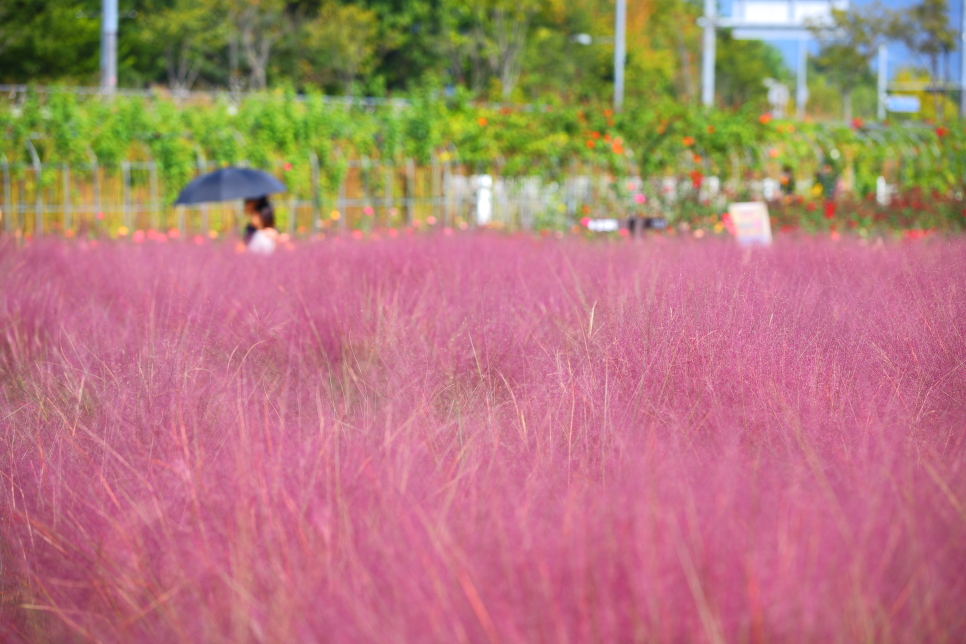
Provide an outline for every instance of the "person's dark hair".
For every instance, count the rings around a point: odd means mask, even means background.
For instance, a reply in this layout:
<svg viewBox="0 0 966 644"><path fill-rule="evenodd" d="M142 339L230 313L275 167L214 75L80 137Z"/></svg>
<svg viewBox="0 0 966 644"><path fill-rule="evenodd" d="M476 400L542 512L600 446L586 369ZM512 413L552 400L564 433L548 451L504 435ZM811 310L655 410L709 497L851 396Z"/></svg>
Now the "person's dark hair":
<svg viewBox="0 0 966 644"><path fill-rule="evenodd" d="M274 213L274 209L267 196L265 196L260 198L255 205L255 210L261 217L263 227L268 228L275 228Z"/></svg>
<svg viewBox="0 0 966 644"><path fill-rule="evenodd" d="M255 200L253 208L255 212L259 214L264 228L275 228L274 215L274 208L266 195ZM248 244L256 231L256 229L250 222L245 226L244 243Z"/></svg>

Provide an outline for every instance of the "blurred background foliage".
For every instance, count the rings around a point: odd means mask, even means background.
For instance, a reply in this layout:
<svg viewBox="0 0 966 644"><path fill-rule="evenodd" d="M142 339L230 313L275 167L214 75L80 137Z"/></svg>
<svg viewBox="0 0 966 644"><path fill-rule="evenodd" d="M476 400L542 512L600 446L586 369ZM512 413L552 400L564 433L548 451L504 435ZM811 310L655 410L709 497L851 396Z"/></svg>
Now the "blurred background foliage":
<svg viewBox="0 0 966 644"><path fill-rule="evenodd" d="M613 1L601 0L120 0L119 86L136 88L261 90L274 87L332 95L407 96L429 86L453 94L460 88L473 99L509 103L603 101L612 91ZM945 79L951 50L947 0L926 0L900 15L878 6L847 12L841 19L849 38L825 38L810 68L810 114L818 118L873 117L875 92L868 49L884 38L903 43L920 58L921 66L906 73L925 79ZM0 82L96 86L98 78L100 0L4 0L0 9ZM694 0L642 0L628 3L626 97L640 106L664 98L695 106L699 96L701 3ZM764 42L736 40L724 29L719 36L717 56L717 102L720 108L766 107L765 77L791 82L791 73L777 48ZM581 33L595 37L592 45L580 45L573 37ZM940 117L943 109L929 108Z"/></svg>
<svg viewBox="0 0 966 644"><path fill-rule="evenodd" d="M415 92L408 103L352 104L315 92L298 96L291 87L246 95L236 102L229 93L183 101L162 97L79 97L71 92L26 93L18 103L0 100L0 159L15 176L30 167L35 149L46 171L56 172L58 164L87 165L93 157L102 168L117 167L123 160L155 160L168 185L179 186L195 174L200 162L224 165L244 163L269 169L285 165L306 168L315 154L321 179L332 188L343 179L347 160L366 158L400 166L410 159L423 166L441 162L459 163L472 172L495 171L504 176L540 175L553 181L585 168L619 177L716 177L744 181L777 175L787 165L801 177L811 175L820 164L831 163L857 196L873 194L879 175L903 189L960 190L966 176L966 135L962 128L923 124L889 127L856 119L851 124L801 123L776 118L748 103L734 110L696 110L669 97L660 97L619 114L602 105L568 105L560 101L530 106L476 103L467 89L448 97L430 88Z"/></svg>

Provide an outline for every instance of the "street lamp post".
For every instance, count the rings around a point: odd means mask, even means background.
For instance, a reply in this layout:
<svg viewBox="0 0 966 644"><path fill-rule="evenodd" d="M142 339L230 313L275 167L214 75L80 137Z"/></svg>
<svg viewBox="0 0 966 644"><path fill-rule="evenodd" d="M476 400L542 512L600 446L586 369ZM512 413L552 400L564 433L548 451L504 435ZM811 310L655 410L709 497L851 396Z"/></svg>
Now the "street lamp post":
<svg viewBox="0 0 966 644"><path fill-rule="evenodd" d="M626 56L625 40L626 22L626 0L616 0L615 20L614 61L614 89L613 104L615 112L621 111L623 105L624 91L624 76Z"/></svg>
<svg viewBox="0 0 966 644"><path fill-rule="evenodd" d="M960 87L960 118L966 118L966 0L963 0L961 4L961 36L960 48L961 52Z"/></svg>
<svg viewBox="0 0 966 644"><path fill-rule="evenodd" d="M708 108L714 105L715 81L716 35L716 0L705 0L705 9L703 25L703 48L702 71L702 104Z"/></svg>
<svg viewBox="0 0 966 644"><path fill-rule="evenodd" d="M113 93L117 84L117 44L118 22L118 7L117 0L102 0L102 22L100 67L101 73L101 90L105 93Z"/></svg>

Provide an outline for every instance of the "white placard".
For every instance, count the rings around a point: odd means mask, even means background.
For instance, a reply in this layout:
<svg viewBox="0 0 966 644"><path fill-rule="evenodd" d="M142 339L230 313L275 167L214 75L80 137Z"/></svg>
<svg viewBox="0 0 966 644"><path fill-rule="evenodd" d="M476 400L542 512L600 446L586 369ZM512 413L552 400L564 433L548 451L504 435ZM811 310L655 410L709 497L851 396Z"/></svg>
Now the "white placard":
<svg viewBox="0 0 966 644"><path fill-rule="evenodd" d="M619 230L619 221L616 219L592 219L587 223L587 227L590 231L597 232L613 232Z"/></svg>
<svg viewBox="0 0 966 644"><path fill-rule="evenodd" d="M733 226L732 230L739 243L744 245L753 244L771 245L772 235L768 210L766 204L762 202L729 203L728 211Z"/></svg>

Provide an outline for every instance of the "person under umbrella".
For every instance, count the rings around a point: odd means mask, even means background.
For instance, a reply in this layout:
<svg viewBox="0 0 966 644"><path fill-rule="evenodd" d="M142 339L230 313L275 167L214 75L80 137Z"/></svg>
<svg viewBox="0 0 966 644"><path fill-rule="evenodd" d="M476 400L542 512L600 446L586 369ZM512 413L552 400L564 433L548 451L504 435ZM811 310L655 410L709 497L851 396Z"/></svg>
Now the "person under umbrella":
<svg viewBox="0 0 966 644"><path fill-rule="evenodd" d="M250 251L261 254L269 254L274 251L279 234L275 228L274 211L267 195L271 193L284 192L287 188L274 177L263 171L247 168L226 167L197 178L184 188L174 205L192 205L209 202L231 201L237 199L245 199L245 214L251 219L245 230L245 244Z"/></svg>
<svg viewBox="0 0 966 644"><path fill-rule="evenodd" d="M244 239L247 249L252 253L268 255L275 251L279 232L275 229L274 210L267 196L263 196L255 199L246 199L245 204L245 214L251 219L246 226Z"/></svg>

